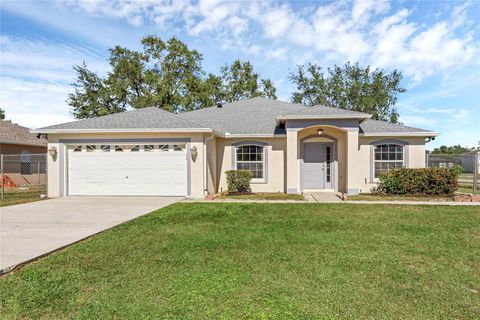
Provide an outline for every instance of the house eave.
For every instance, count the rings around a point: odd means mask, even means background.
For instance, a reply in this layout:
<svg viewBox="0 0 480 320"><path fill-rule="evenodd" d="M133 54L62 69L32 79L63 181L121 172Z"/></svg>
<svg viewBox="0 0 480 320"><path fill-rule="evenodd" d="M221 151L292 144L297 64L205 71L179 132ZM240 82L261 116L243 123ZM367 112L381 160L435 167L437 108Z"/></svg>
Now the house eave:
<svg viewBox="0 0 480 320"><path fill-rule="evenodd" d="M362 137L436 137L440 135L440 133L436 132L377 132L373 133L360 133L359 136Z"/></svg>
<svg viewBox="0 0 480 320"><path fill-rule="evenodd" d="M280 121L283 120L314 120L319 119L317 120L326 119L362 119L362 120L371 118L371 115L280 115L282 116L277 116L276 119Z"/></svg>
<svg viewBox="0 0 480 320"><path fill-rule="evenodd" d="M21 146L36 147L47 147L47 143L38 143L40 144L31 143L13 142L0 142L0 145L17 145Z"/></svg>
<svg viewBox="0 0 480 320"><path fill-rule="evenodd" d="M228 139L239 138L281 138L286 137L286 134L232 134L227 132L227 133L224 134L223 137Z"/></svg>
<svg viewBox="0 0 480 320"><path fill-rule="evenodd" d="M153 128L155 129L147 128L129 128L127 129L39 129L31 130L31 133L38 134L67 134L90 133L211 133L215 131L209 128Z"/></svg>

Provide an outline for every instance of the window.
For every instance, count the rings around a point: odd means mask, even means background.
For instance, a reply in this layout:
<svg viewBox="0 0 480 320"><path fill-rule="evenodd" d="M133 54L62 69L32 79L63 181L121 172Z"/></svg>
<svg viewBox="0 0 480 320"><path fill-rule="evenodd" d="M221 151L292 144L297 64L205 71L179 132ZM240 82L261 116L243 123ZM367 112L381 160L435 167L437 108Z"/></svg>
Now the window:
<svg viewBox="0 0 480 320"><path fill-rule="evenodd" d="M123 152L123 148L121 146L115 145L114 149L115 147L115 152Z"/></svg>
<svg viewBox="0 0 480 320"><path fill-rule="evenodd" d="M236 148L236 170L248 170L252 172L252 179L264 179L264 149L262 146L250 145L244 145Z"/></svg>
<svg viewBox="0 0 480 320"><path fill-rule="evenodd" d="M326 148L326 182L329 183L331 182L331 148L332 147L328 146Z"/></svg>
<svg viewBox="0 0 480 320"><path fill-rule="evenodd" d="M94 145L87 145L86 147L86 151L89 152L94 152L96 150L96 146Z"/></svg>
<svg viewBox="0 0 480 320"><path fill-rule="evenodd" d="M181 151L183 150L185 146L183 145L173 145L173 150L176 151Z"/></svg>
<svg viewBox="0 0 480 320"><path fill-rule="evenodd" d="M144 145L144 150L145 152L149 152L154 150L154 145Z"/></svg>
<svg viewBox="0 0 480 320"><path fill-rule="evenodd" d="M136 152L140 151L140 146L138 145L134 146L129 150L132 152Z"/></svg>
<svg viewBox="0 0 480 320"><path fill-rule="evenodd" d="M159 145L159 149L162 151L168 151L169 149L169 145Z"/></svg>
<svg viewBox="0 0 480 320"><path fill-rule="evenodd" d="M110 149L110 145L101 145L101 150L104 152L110 152L111 148Z"/></svg>
<svg viewBox="0 0 480 320"><path fill-rule="evenodd" d="M75 147L73 151L74 152L81 152L82 150L82 146L81 145L76 147Z"/></svg>
<svg viewBox="0 0 480 320"><path fill-rule="evenodd" d="M376 145L374 149L374 178L378 178L382 172L386 172L392 169L400 168L404 167L404 148L402 145L392 144L382 144L380 145Z"/></svg>
<svg viewBox="0 0 480 320"><path fill-rule="evenodd" d="M31 165L31 163L30 163L32 160L31 152L27 150L23 150L21 153L21 157L20 158L21 162L21 166L20 170L21 175L28 175L32 174Z"/></svg>

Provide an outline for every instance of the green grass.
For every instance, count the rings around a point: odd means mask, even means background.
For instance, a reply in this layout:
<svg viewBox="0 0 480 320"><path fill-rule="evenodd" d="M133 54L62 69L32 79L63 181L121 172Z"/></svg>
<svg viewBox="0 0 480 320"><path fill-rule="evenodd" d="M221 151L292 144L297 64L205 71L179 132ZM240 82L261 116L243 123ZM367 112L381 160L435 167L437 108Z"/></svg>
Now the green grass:
<svg viewBox="0 0 480 320"><path fill-rule="evenodd" d="M295 194L288 194L277 192L279 193L263 193L241 194L227 194L219 196L215 199L228 199L249 200L296 200L303 201L304 199L303 195Z"/></svg>
<svg viewBox="0 0 480 320"><path fill-rule="evenodd" d="M467 193L469 194L474 192L473 187L473 185L461 185L457 188L456 192L461 193ZM477 193L480 193L480 184L477 188Z"/></svg>
<svg viewBox="0 0 480 320"><path fill-rule="evenodd" d="M449 201L453 201L453 196L422 196L418 195L414 196L410 195L393 195L371 194L360 194L358 195L354 195L348 196L348 200L361 201L438 201L442 202Z"/></svg>
<svg viewBox="0 0 480 320"><path fill-rule="evenodd" d="M37 201L41 200L41 195L46 193L45 188L37 188L33 187L35 188L30 188L26 190L19 189L17 188L13 189L9 188L5 188L4 200L0 200L0 207L1 207Z"/></svg>
<svg viewBox="0 0 480 320"><path fill-rule="evenodd" d="M472 207L330 204L185 203L174 205L119 226L36 262L0 280L0 313L3 319L41 318L50 319L332 319L478 319L480 315L480 209Z"/></svg>

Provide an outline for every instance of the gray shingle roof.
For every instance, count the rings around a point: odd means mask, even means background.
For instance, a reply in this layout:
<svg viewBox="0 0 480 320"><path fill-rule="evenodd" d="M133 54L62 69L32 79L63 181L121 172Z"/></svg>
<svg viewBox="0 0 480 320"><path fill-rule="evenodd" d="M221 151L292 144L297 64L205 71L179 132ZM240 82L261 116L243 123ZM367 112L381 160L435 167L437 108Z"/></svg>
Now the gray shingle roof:
<svg viewBox="0 0 480 320"><path fill-rule="evenodd" d="M411 127L399 124L395 124L383 121L375 120L371 119L367 119L360 123L360 133L369 133L367 134L376 133L385 133L389 132L400 133L411 133L415 132L416 133L423 132L427 133L432 131Z"/></svg>
<svg viewBox="0 0 480 320"><path fill-rule="evenodd" d="M358 116L362 116L366 118L370 118L370 115L366 113L348 110L320 105L316 105L311 107L303 107L300 111L296 111L292 113L286 115L298 115L321 116L334 116L339 115Z"/></svg>
<svg viewBox="0 0 480 320"><path fill-rule="evenodd" d="M284 126L280 125L276 119L280 116L348 116L364 118L370 116L364 113L322 106L307 107L297 104L257 97L250 99L225 104L220 109L216 106L178 114L170 113L155 107L146 108L56 125L39 129L35 131L49 130L118 129L203 129L210 128L222 134L255 134L262 135L285 134ZM375 120L367 119L360 123L360 133L370 134L375 133L427 133L431 131Z"/></svg>
<svg viewBox="0 0 480 320"><path fill-rule="evenodd" d="M285 133L284 129L278 126L276 116L297 112L306 108L301 105L257 97L255 98L224 104L222 108L212 107L197 110L183 113L179 115L182 118L204 125L222 133L241 134L281 134Z"/></svg>
<svg viewBox="0 0 480 320"><path fill-rule="evenodd" d="M205 128L200 125L193 123L174 114L155 107L149 107L140 109L92 118L41 128L35 131L48 130L68 129L66 130L83 129L163 129L186 128Z"/></svg>
<svg viewBox="0 0 480 320"><path fill-rule="evenodd" d="M7 144L16 144L34 146L47 146L47 140L37 138L36 134L32 134L29 128L24 127L17 124L12 123L8 121L0 120L0 143Z"/></svg>

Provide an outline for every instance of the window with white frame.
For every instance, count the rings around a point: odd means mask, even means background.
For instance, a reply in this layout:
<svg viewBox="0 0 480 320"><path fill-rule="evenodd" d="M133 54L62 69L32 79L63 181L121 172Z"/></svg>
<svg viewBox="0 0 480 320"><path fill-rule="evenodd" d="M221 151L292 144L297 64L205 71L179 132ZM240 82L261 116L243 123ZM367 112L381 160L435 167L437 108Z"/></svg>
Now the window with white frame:
<svg viewBox="0 0 480 320"><path fill-rule="evenodd" d="M264 162L265 160L264 151L264 147L255 145L244 145L236 147L236 170L248 170L252 172L252 179L263 180L264 178L264 170L265 166Z"/></svg>
<svg viewBox="0 0 480 320"><path fill-rule="evenodd" d="M377 179L381 173L386 172L392 169L400 168L405 167L404 154L404 146L397 144L380 144L374 146L374 178Z"/></svg>

